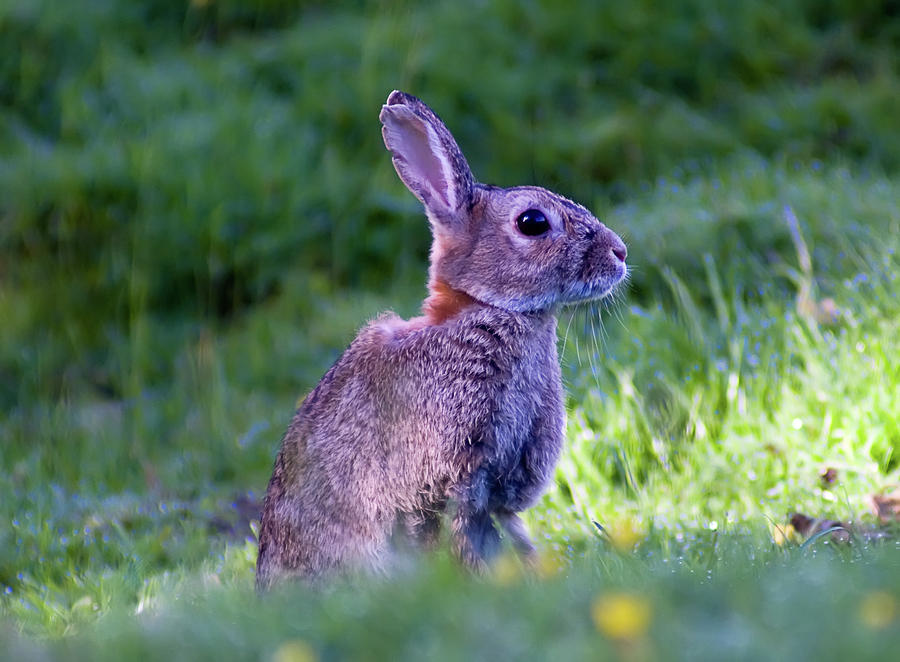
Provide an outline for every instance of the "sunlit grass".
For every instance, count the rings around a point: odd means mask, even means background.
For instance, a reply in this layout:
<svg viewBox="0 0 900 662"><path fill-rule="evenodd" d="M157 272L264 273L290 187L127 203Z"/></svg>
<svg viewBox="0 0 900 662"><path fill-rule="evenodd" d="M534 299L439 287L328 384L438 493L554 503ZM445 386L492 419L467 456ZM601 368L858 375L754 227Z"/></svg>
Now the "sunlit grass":
<svg viewBox="0 0 900 662"><path fill-rule="evenodd" d="M897 483L900 417L895 404L900 396L900 374L896 360L900 327L900 284L895 247L889 245L882 254L868 253L856 276L831 284L838 317L826 326L797 312L796 299L771 293L772 283L760 283L760 291L738 298L732 289L725 300L714 264L709 260L709 289L718 293L719 319L701 314L683 289L673 292L674 308L652 310L636 304L606 319L607 340L572 333L567 343L572 409L569 422L570 444L559 470L562 497L546 503L555 527L569 535L594 533L592 519L609 525L626 516L698 528L714 523L779 520L796 510L855 520L868 511L867 496ZM825 485L820 475L830 467L836 476ZM591 313L575 314L573 324L583 323Z"/></svg>

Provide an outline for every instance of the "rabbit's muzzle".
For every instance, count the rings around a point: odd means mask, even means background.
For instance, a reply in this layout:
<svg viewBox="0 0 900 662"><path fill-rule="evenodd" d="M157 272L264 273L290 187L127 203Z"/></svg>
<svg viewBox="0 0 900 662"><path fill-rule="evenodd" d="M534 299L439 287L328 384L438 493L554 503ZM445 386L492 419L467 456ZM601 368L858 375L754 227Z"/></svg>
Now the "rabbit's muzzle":
<svg viewBox="0 0 900 662"><path fill-rule="evenodd" d="M598 298L606 295L619 283L625 278L627 271L625 260L627 256L627 249L621 238L609 229L604 227L597 231L592 231L588 237L589 243L584 252L578 277L586 290L584 298Z"/></svg>

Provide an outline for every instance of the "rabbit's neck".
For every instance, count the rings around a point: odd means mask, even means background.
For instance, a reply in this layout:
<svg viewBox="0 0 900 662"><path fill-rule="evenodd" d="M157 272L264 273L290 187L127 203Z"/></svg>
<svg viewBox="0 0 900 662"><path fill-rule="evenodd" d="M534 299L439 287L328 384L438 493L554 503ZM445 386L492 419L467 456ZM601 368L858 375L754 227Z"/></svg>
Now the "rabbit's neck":
<svg viewBox="0 0 900 662"><path fill-rule="evenodd" d="M441 278L432 278L428 285L429 294L422 304L423 316L410 321L416 329L424 326L439 325L457 316L465 310L474 308L489 309L498 309L491 304L481 301L461 290L454 288ZM533 318L555 318L553 310L516 313Z"/></svg>
<svg viewBox="0 0 900 662"><path fill-rule="evenodd" d="M429 295L423 303L422 310L429 325L438 325L457 315L463 310L471 306L482 306L486 305L462 291L455 289L441 279L433 279L429 284Z"/></svg>

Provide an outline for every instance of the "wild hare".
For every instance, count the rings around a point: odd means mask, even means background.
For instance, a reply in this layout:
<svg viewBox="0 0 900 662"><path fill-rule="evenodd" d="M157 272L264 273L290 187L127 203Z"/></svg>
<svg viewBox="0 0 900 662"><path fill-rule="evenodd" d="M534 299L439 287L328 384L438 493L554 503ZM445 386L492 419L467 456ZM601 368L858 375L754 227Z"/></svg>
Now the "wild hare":
<svg viewBox="0 0 900 662"><path fill-rule="evenodd" d="M433 235L427 297L420 316L406 321L389 312L368 323L300 406L284 436L266 494L259 538L257 585L263 589L286 575L315 579L333 571L385 569L393 537L400 532L425 549L437 542L444 510L450 502L452 550L464 565L481 570L499 547L498 523L522 557L533 556L534 548L518 513L534 504L552 478L564 435L564 406L556 344L557 307L603 297L627 276L625 243L583 207L544 189L530 186L502 188L477 183L455 141L441 120L420 99L394 90L380 112L383 137L399 177L425 207Z"/></svg>

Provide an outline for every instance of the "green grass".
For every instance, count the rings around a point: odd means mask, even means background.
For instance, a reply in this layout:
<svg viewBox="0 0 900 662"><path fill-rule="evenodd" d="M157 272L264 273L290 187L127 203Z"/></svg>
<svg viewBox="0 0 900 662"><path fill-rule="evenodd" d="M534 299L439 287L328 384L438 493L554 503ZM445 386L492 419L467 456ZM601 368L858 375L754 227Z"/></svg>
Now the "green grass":
<svg viewBox="0 0 900 662"><path fill-rule="evenodd" d="M225 655L230 659L495 659L499 656L541 660L555 654L570 659L761 659L889 659L898 642L895 609L900 580L896 546L829 549L784 550L760 544L757 537L731 529L717 540L690 539L666 554L621 554L611 549L597 549L564 572L535 581L507 571L479 581L463 575L444 558L410 570L393 581L337 586L317 594L295 586L260 599L252 591L248 574L253 551L234 549L188 580L167 578L152 585L161 594L154 599L143 597L137 607L96 605L88 597L75 608L89 613L99 606L107 613L77 636L37 642L8 637L11 654L70 659L120 659L215 660Z"/></svg>
<svg viewBox="0 0 900 662"><path fill-rule="evenodd" d="M900 187L896 119L900 23L880 3L754 2L725 11L714 2L642 3L431 3L145 2L105 0L77 9L55 3L0 2L0 467L0 649L16 659L306 659L379 658L886 659L900 642L900 573L896 525L876 523L867 500L900 484ZM560 331L569 413L567 444L554 487L527 516L545 560L534 577L505 557L487 579L462 576L445 555L417 561L389 580L342 583L317 594L295 586L261 601L252 593L254 511L291 412L365 321L386 308L413 315L423 293L428 229L415 200L397 182L378 136L377 109L394 86L420 94L445 117L481 179L499 184L544 183L584 202L627 240L633 278L614 302L562 313ZM825 535L804 539L787 529L791 512L839 521L852 533L849 545ZM628 634L615 635L606 619L618 603ZM461 35L479 47L459 49Z"/></svg>

